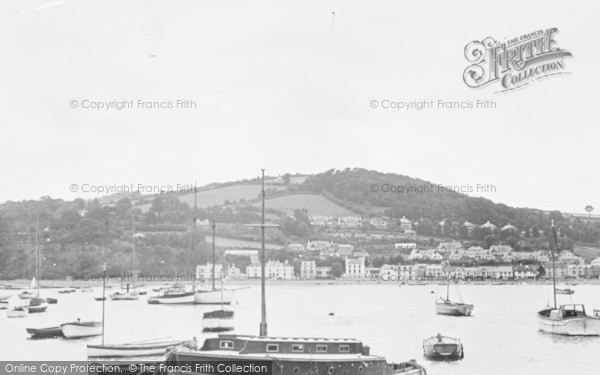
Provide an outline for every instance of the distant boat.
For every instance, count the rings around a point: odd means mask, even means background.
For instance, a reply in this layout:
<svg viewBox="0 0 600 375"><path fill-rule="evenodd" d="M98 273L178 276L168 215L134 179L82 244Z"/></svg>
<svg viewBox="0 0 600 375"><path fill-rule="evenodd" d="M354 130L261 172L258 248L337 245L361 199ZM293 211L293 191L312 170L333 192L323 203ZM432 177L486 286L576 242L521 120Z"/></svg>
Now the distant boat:
<svg viewBox="0 0 600 375"><path fill-rule="evenodd" d="M24 317L28 316L29 312L27 308L25 307L16 307L6 312L7 313L7 317L10 318L15 318Z"/></svg>
<svg viewBox="0 0 600 375"><path fill-rule="evenodd" d="M196 292L192 290L189 290L185 287L180 285L176 285L163 291L160 295L151 297L148 298L148 304L193 304Z"/></svg>
<svg viewBox="0 0 600 375"><path fill-rule="evenodd" d="M93 289L88 287L86 287L78 289L81 291L79 292L93 292Z"/></svg>
<svg viewBox="0 0 600 375"><path fill-rule="evenodd" d="M449 337L439 334L423 341L424 356L434 359L458 359L464 357L463 345L459 339Z"/></svg>
<svg viewBox="0 0 600 375"><path fill-rule="evenodd" d="M556 281L555 253L551 247L552 261L552 269L554 304L553 308L550 306L542 310L537 313L538 323L539 330L552 334L574 336L596 336L600 335L600 318L596 316L589 316L587 315L583 304L575 304L561 305L557 307L556 294L557 296ZM552 231L556 250L559 250L557 235L552 221Z"/></svg>
<svg viewBox="0 0 600 375"><path fill-rule="evenodd" d="M57 327L39 328L40 329L34 328L27 328L26 331L30 334L32 338L46 338L59 337L63 336L62 330L61 330L60 326L55 326Z"/></svg>
<svg viewBox="0 0 600 375"><path fill-rule="evenodd" d="M566 295L570 295L574 294L574 292L573 290L568 288L564 289L563 289L555 288L556 294Z"/></svg>
<svg viewBox="0 0 600 375"><path fill-rule="evenodd" d="M0 300L0 310L4 309L8 309L9 304L8 301L4 300Z"/></svg>
<svg viewBox="0 0 600 375"><path fill-rule="evenodd" d="M128 286L127 284L127 288L128 289L124 290L117 291L109 295L110 299L113 300L119 301L130 300L137 300L140 298L140 294L136 291L134 290L130 290L129 284Z"/></svg>
<svg viewBox="0 0 600 375"><path fill-rule="evenodd" d="M46 298L47 303L52 304L57 304L58 300L55 298Z"/></svg>
<svg viewBox="0 0 600 375"><path fill-rule="evenodd" d="M57 292L63 294L74 293L75 291L75 289L65 289L64 290L60 290Z"/></svg>
<svg viewBox="0 0 600 375"><path fill-rule="evenodd" d="M20 293L19 294L19 298L22 299L29 299L33 298L37 296L37 293L33 291L24 291Z"/></svg>
<svg viewBox="0 0 600 375"><path fill-rule="evenodd" d="M104 301L108 298L104 296L102 297L95 297L93 298L97 301Z"/></svg>
<svg viewBox="0 0 600 375"><path fill-rule="evenodd" d="M87 345L87 351L88 357L131 357L154 356L163 355L167 353L168 349L184 344L188 341L180 341L146 342L111 345Z"/></svg>
<svg viewBox="0 0 600 375"><path fill-rule="evenodd" d="M12 294L7 294L3 295L0 295L0 301L4 301L12 297Z"/></svg>
<svg viewBox="0 0 600 375"><path fill-rule="evenodd" d="M81 338L86 337L97 336L102 334L102 322L91 321L85 322L78 321L76 322L66 323L59 326L65 338L70 339Z"/></svg>
<svg viewBox="0 0 600 375"><path fill-rule="evenodd" d="M214 332L221 331L228 331L234 329L234 310L229 310L221 309L204 313L201 323L204 331L210 331Z"/></svg>

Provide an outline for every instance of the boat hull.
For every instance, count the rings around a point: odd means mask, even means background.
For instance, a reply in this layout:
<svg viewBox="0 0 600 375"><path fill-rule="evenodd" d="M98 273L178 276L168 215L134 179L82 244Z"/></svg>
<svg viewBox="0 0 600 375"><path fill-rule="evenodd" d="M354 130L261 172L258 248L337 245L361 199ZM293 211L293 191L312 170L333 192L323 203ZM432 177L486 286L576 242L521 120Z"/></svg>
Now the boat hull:
<svg viewBox="0 0 600 375"><path fill-rule="evenodd" d="M197 291L194 297L194 304L231 304L234 295L234 291L225 289L221 292L220 290L210 291Z"/></svg>
<svg viewBox="0 0 600 375"><path fill-rule="evenodd" d="M45 338L58 337L63 336L62 330L61 330L60 326L56 326L58 327L53 327L37 329L33 328L27 328L26 330L32 337L33 338Z"/></svg>
<svg viewBox="0 0 600 375"><path fill-rule="evenodd" d="M29 313L27 309L22 309L24 310L9 310L7 313L7 317L10 318L17 318L24 317L28 316Z"/></svg>
<svg viewBox="0 0 600 375"><path fill-rule="evenodd" d="M132 357L153 356L157 356L166 354L169 348L175 347L184 343L182 340L162 343L142 344L134 345L136 344L110 345L87 345L87 351L88 357Z"/></svg>
<svg viewBox="0 0 600 375"><path fill-rule="evenodd" d="M45 302L38 305L32 306L28 306L26 307L29 313L39 313L44 312L46 311L48 307L48 303L45 303Z"/></svg>
<svg viewBox="0 0 600 375"><path fill-rule="evenodd" d="M118 292L114 293L109 296L111 300L120 301L134 300L138 300L140 297L138 293L121 293Z"/></svg>
<svg viewBox="0 0 600 375"><path fill-rule="evenodd" d="M148 298L148 303L151 304L194 304L195 294L194 292L191 292L178 295L168 295L153 297Z"/></svg>
<svg viewBox="0 0 600 375"><path fill-rule="evenodd" d="M226 331L233 330L235 326L234 323L234 319L230 318L203 318L201 322L202 327L204 331L221 332Z"/></svg>
<svg viewBox="0 0 600 375"><path fill-rule="evenodd" d="M455 316L471 316L474 306L470 304L454 303L444 303L436 302L435 306L437 314Z"/></svg>
<svg viewBox="0 0 600 375"><path fill-rule="evenodd" d="M95 322L89 323L65 323L60 326L62 332L65 337L69 339L97 336L102 334L102 327L101 323Z"/></svg>
<svg viewBox="0 0 600 375"><path fill-rule="evenodd" d="M545 317L538 313L538 322L539 330L545 332L553 334L571 336L600 336L600 318L585 316L587 317L582 317L559 319L552 319Z"/></svg>

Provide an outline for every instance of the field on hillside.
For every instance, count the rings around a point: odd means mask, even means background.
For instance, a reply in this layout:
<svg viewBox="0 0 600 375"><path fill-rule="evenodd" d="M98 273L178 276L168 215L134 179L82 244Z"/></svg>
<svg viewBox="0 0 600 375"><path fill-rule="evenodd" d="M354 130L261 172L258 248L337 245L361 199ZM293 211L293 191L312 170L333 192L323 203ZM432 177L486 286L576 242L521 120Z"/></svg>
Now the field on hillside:
<svg viewBox="0 0 600 375"><path fill-rule="evenodd" d="M328 199L320 195L308 194L295 194L275 198L267 199L265 203L266 207L270 209L275 209L283 211L292 211L295 209L301 209L306 208L310 216L319 215L338 217L349 216L356 216L356 214L334 203ZM259 207L261 203L257 203L252 206Z"/></svg>
<svg viewBox="0 0 600 375"><path fill-rule="evenodd" d="M583 257L586 261L590 262L599 257L600 257L600 249L594 248L593 247L579 246L576 245L573 252L575 255Z"/></svg>
<svg viewBox="0 0 600 375"><path fill-rule="evenodd" d="M261 242L249 241L234 239L219 237L215 237L215 245L218 247L236 248L247 249L261 249ZM282 246L271 244L266 243L265 246L266 249L281 249ZM207 243L212 244L212 236L206 236L205 239Z"/></svg>
<svg viewBox="0 0 600 375"><path fill-rule="evenodd" d="M242 184L224 187L223 187L202 191L198 191L197 196L197 201L198 207L203 208L209 207L215 204L220 205L228 200L232 202L242 199L248 200L257 199L260 197L261 187L260 185L249 185ZM179 196L180 200L187 203L192 207L194 203L194 193ZM287 187L278 185L271 185L265 188L270 189L284 190ZM145 214L149 209L151 204L146 204L138 206Z"/></svg>

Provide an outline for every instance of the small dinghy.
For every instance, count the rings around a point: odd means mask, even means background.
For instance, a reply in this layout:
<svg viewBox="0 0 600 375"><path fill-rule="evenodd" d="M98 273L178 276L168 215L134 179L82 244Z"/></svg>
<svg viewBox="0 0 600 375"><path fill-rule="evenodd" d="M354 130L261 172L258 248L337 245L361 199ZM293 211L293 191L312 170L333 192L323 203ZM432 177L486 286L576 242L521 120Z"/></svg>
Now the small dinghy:
<svg viewBox="0 0 600 375"><path fill-rule="evenodd" d="M432 359L460 359L464 357L464 353L463 346L459 339L443 336L439 334L423 341L423 348L425 356Z"/></svg>
<svg viewBox="0 0 600 375"><path fill-rule="evenodd" d="M97 301L103 301L107 299L106 297L95 297L94 299Z"/></svg>
<svg viewBox="0 0 600 375"><path fill-rule="evenodd" d="M66 323L60 325L61 330L65 338L70 339L81 338L86 337L97 336L102 334L102 323L93 321L85 322L78 321L76 322Z"/></svg>
<svg viewBox="0 0 600 375"><path fill-rule="evenodd" d="M123 290L121 291L117 291L113 293L109 296L111 300L119 301L138 300L140 295L137 291L133 290L131 291L127 291Z"/></svg>
<svg viewBox="0 0 600 375"><path fill-rule="evenodd" d="M13 294L6 294L4 295L0 295L0 301L5 301L13 296L11 295Z"/></svg>
<svg viewBox="0 0 600 375"><path fill-rule="evenodd" d="M556 294L566 295L570 295L574 294L574 292L573 290L568 288L562 289L556 288Z"/></svg>
<svg viewBox="0 0 600 375"><path fill-rule="evenodd" d="M10 318L15 318L24 317L28 316L29 312L27 308L25 307L15 307L7 312L7 317Z"/></svg>
<svg viewBox="0 0 600 375"><path fill-rule="evenodd" d="M48 304L46 300L42 298L31 298L29 305L25 307L27 308L29 313L39 313L44 312L48 309Z"/></svg>
<svg viewBox="0 0 600 375"><path fill-rule="evenodd" d="M0 301L0 310L4 309L8 309L9 303L8 305L8 301Z"/></svg>
<svg viewBox="0 0 600 375"><path fill-rule="evenodd" d="M220 332L225 331L234 330L234 311L221 309L213 311L204 313L201 323L204 331Z"/></svg>
<svg viewBox="0 0 600 375"><path fill-rule="evenodd" d="M63 335L60 326L55 326L57 327L37 328L27 328L26 330L31 336L31 338L45 338L62 337Z"/></svg>
<svg viewBox="0 0 600 375"><path fill-rule="evenodd" d="M50 304L57 304L57 301L59 301L55 298L46 298L47 303Z"/></svg>
<svg viewBox="0 0 600 375"><path fill-rule="evenodd" d="M64 294L73 293L76 291L73 289L65 289L63 290L59 290L58 293Z"/></svg>
<svg viewBox="0 0 600 375"><path fill-rule="evenodd" d="M148 342L130 343L114 345L87 345L88 358L99 357L132 357L157 356L166 354L170 348L185 344L188 341L183 341L158 341Z"/></svg>
<svg viewBox="0 0 600 375"><path fill-rule="evenodd" d="M33 298L37 296L37 293L33 291L24 291L20 293L19 294L19 298L22 299L29 299Z"/></svg>

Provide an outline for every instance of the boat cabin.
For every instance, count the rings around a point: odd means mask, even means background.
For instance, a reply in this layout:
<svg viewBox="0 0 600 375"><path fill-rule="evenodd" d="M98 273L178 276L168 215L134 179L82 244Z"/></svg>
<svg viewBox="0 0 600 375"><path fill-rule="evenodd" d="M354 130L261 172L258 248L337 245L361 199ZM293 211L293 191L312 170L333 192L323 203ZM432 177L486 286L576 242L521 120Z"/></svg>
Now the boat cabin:
<svg viewBox="0 0 600 375"><path fill-rule="evenodd" d="M560 319L564 319L582 317L586 317L585 307L581 304L571 304L569 305L560 305L559 309L555 309L549 310L549 318L555 320Z"/></svg>
<svg viewBox="0 0 600 375"><path fill-rule="evenodd" d="M241 354L267 353L272 354L278 353L291 354L356 354L369 355L369 346L363 346L361 341L350 339L306 338L288 338L266 337L251 336L229 335L220 335L216 338L207 338L203 344L202 351L210 351L223 350L237 352Z"/></svg>

